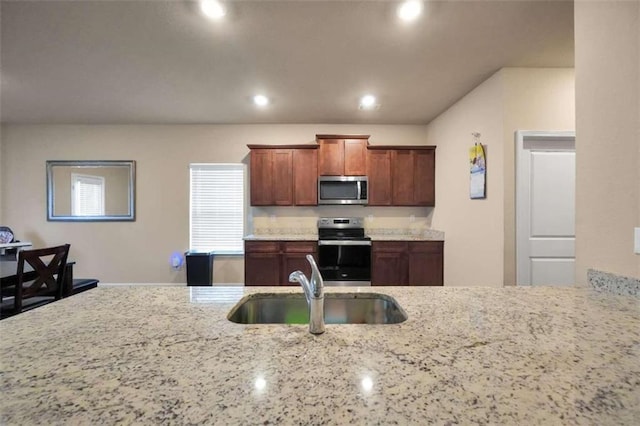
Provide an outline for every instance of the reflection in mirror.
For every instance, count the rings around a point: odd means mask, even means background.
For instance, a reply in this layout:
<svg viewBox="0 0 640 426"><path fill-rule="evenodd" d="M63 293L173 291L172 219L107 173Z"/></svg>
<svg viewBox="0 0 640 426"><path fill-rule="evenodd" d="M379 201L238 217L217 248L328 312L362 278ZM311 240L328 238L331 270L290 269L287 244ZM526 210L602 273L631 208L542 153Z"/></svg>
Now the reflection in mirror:
<svg viewBox="0 0 640 426"><path fill-rule="evenodd" d="M135 161L47 161L47 220L52 221L131 221L135 220Z"/></svg>

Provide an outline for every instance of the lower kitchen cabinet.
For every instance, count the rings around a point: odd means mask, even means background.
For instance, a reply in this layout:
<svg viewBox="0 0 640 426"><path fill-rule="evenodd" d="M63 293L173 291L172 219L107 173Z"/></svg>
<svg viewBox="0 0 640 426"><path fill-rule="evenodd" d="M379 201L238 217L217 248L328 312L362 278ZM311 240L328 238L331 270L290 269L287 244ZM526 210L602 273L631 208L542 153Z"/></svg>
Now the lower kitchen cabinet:
<svg viewBox="0 0 640 426"><path fill-rule="evenodd" d="M310 277L311 269L306 259L306 254L311 254L317 259L317 241L245 241L245 286L273 286L300 285L296 283L289 283L288 278L291 272L300 270Z"/></svg>
<svg viewBox="0 0 640 426"><path fill-rule="evenodd" d="M279 243L274 241L245 241L245 285L277 286L280 282L280 265L281 261L279 251Z"/></svg>
<svg viewBox="0 0 640 426"><path fill-rule="evenodd" d="M391 241L379 242L375 240L372 244L372 257L371 261L372 269L371 273L372 285L406 285L408 278L408 273L406 260L407 242Z"/></svg>
<svg viewBox="0 0 640 426"><path fill-rule="evenodd" d="M438 286L443 286L443 241L373 241L372 246L372 285L376 286L393 285Z"/></svg>
<svg viewBox="0 0 640 426"><path fill-rule="evenodd" d="M409 242L408 247L408 258L409 262L408 269L408 285L443 286L443 241L421 241L419 242Z"/></svg>

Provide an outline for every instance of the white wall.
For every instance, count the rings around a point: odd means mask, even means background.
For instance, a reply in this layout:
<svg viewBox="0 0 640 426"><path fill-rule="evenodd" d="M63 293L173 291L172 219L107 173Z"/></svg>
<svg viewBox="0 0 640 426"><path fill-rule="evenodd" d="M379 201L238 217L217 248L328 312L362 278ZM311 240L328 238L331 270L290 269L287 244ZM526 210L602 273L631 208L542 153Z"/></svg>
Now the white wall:
<svg viewBox="0 0 640 426"><path fill-rule="evenodd" d="M576 164L576 246L577 282L585 285L587 268L593 268L627 276L640 277L640 256L633 254L633 228L640 225L640 3L633 1L580 2L575 2L575 12L577 145Z"/></svg>

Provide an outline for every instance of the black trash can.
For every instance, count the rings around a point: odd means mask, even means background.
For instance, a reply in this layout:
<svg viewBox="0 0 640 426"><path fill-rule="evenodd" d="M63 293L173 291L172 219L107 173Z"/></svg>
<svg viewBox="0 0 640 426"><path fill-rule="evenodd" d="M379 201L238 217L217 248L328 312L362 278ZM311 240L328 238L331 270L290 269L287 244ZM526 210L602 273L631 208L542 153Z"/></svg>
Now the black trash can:
<svg viewBox="0 0 640 426"><path fill-rule="evenodd" d="M212 286L213 260L214 254L213 252L193 251L187 251L185 254L186 262L187 284L189 286Z"/></svg>

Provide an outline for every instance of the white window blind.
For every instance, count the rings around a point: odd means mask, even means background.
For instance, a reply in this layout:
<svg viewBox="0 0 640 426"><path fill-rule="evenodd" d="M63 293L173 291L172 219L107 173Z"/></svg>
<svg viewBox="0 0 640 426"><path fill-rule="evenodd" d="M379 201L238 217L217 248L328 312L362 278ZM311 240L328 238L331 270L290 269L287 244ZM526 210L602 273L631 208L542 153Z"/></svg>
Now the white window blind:
<svg viewBox="0 0 640 426"><path fill-rule="evenodd" d="M105 177L89 175L84 175L72 173L72 216L100 216L105 215Z"/></svg>
<svg viewBox="0 0 640 426"><path fill-rule="evenodd" d="M190 249L200 251L212 251L225 254L243 254L244 214L244 189L245 169L243 164L190 164Z"/></svg>

